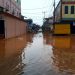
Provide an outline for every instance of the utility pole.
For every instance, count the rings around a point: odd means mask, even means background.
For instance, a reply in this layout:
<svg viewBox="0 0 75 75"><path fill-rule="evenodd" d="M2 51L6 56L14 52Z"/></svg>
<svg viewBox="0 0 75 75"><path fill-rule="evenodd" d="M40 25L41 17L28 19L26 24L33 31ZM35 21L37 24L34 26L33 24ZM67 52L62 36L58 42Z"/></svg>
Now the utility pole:
<svg viewBox="0 0 75 75"><path fill-rule="evenodd" d="M53 20L53 23L55 23L55 0L54 1L54 6L53 4L54 8L53 18L54 16Z"/></svg>
<svg viewBox="0 0 75 75"><path fill-rule="evenodd" d="M43 19L43 23L44 23L46 12L45 11L41 13L45 14L44 15Z"/></svg>
<svg viewBox="0 0 75 75"><path fill-rule="evenodd" d="M46 12L44 10L43 14L44 12L44 17L45 19L45 14Z"/></svg>

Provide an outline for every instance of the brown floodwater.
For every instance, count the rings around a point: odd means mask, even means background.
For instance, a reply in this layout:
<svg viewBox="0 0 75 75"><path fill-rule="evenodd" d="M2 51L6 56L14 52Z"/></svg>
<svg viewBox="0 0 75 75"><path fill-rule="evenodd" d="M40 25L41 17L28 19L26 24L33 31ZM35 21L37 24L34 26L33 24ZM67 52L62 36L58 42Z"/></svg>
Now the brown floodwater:
<svg viewBox="0 0 75 75"><path fill-rule="evenodd" d="M48 33L43 33L45 34L41 33L33 34L30 33L19 37L14 38L5 40L4 39L0 39L0 75L75 75L75 36L52 36L52 35Z"/></svg>

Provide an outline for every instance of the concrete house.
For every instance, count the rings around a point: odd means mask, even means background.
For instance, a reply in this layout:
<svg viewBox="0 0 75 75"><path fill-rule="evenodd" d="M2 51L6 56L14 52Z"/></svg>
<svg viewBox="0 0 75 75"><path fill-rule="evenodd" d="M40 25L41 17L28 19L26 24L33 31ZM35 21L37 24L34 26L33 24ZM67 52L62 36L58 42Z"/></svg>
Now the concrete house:
<svg viewBox="0 0 75 75"><path fill-rule="evenodd" d="M61 33L61 34L64 34L64 32L66 32L65 34L75 34L75 0L60 0L60 2L58 4L57 7L56 7L54 12L55 12L55 22L61 24L61 25L55 25L55 28L57 28L55 30L56 33L54 34L59 33L59 34ZM60 26L62 26L60 27ZM63 31L64 30L64 32ZM63 24L63 25L62 25ZM62 31L61 31L62 30ZM60 33L59 32L60 32ZM62 33L61 33L62 32Z"/></svg>

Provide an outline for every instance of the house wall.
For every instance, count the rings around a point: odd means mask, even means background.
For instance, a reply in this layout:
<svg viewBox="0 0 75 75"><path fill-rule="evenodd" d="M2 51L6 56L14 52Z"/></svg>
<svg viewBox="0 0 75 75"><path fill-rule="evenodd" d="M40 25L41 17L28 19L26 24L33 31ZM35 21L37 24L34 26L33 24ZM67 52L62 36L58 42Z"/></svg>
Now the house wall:
<svg viewBox="0 0 75 75"><path fill-rule="evenodd" d="M75 14L71 14L71 6L74 6L75 8L75 4L62 4L62 19L67 20L73 20L74 19L75 21ZM68 6L69 10L68 8L68 14L65 14L65 6Z"/></svg>
<svg viewBox="0 0 75 75"><path fill-rule="evenodd" d="M71 33L70 30L71 32L70 28L70 24L66 24L58 23L60 24L55 24L54 33L55 34L71 34Z"/></svg>
<svg viewBox="0 0 75 75"><path fill-rule="evenodd" d="M14 17L5 15L4 17L5 23L5 38L10 38L22 35L26 33L26 29L27 23L26 23L23 21L19 19L15 18Z"/></svg>
<svg viewBox="0 0 75 75"><path fill-rule="evenodd" d="M73 14L71 14L71 6L74 6L75 8L75 0L62 0L62 19L65 20L75 20L75 14ZM65 6L68 6L68 14L65 14ZM74 8L74 13L75 13L75 9Z"/></svg>
<svg viewBox="0 0 75 75"><path fill-rule="evenodd" d="M71 14L71 6L74 6L74 13L75 13L75 0L62 0L62 6L60 1L55 10L55 22L60 22L62 20L60 19L65 20L75 20L75 14L73 14ZM65 6L68 6L68 14L65 14Z"/></svg>

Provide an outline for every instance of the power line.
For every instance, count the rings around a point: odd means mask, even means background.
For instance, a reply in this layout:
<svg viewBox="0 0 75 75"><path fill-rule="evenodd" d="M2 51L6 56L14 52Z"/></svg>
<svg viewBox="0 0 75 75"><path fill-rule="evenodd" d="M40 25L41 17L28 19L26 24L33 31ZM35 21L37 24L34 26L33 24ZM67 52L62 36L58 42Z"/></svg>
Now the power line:
<svg viewBox="0 0 75 75"><path fill-rule="evenodd" d="M37 14L35 15L39 14L42 14L42 12L35 12L35 13L23 12L25 14ZM47 13L50 11L45 11Z"/></svg>
<svg viewBox="0 0 75 75"><path fill-rule="evenodd" d="M21 9L24 10L33 10L44 9L50 7L52 5L48 6L45 7L39 8L27 9ZM53 3L52 1L51 5L52 3Z"/></svg>
<svg viewBox="0 0 75 75"><path fill-rule="evenodd" d="M24 10L37 10L42 9L50 7L48 6L46 7L39 8L27 9L21 9Z"/></svg>
<svg viewBox="0 0 75 75"><path fill-rule="evenodd" d="M54 17L53 22L55 22L55 0L54 1L54 11L53 15Z"/></svg>
<svg viewBox="0 0 75 75"><path fill-rule="evenodd" d="M31 13L23 12L25 14L42 14L42 12Z"/></svg>
<svg viewBox="0 0 75 75"><path fill-rule="evenodd" d="M48 11L41 12L37 12L33 13L31 11L31 13L23 11L21 11L25 14L35 14L33 15L37 14L35 15L39 14L37 15L41 14L40 15L45 12L45 13L49 13L49 11L53 12L52 10L53 8L52 4L50 7L51 9Z"/></svg>
<svg viewBox="0 0 75 75"><path fill-rule="evenodd" d="M49 5L50 9L51 10L47 11L42 12L44 13L44 18L47 12L48 14L49 12L50 11L50 14L53 13L53 2L51 2L50 7ZM24 15L25 14L30 14L37 15L41 15L43 13L41 12L31 13L27 12L29 13L22 11ZM25 10L35 10L40 9L47 8L49 7L42 7L44 8L40 8L28 9L22 9Z"/></svg>

